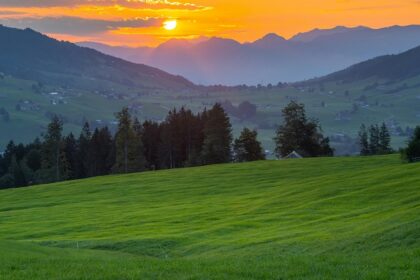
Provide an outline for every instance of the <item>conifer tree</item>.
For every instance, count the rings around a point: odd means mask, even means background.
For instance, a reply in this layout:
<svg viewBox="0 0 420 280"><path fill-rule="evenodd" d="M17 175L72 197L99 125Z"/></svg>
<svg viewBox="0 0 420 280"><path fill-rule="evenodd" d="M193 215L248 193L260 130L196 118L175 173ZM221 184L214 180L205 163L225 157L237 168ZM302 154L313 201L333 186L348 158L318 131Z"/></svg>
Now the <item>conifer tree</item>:
<svg viewBox="0 0 420 280"><path fill-rule="evenodd" d="M246 162L251 161L264 160L265 156L260 142L257 139L257 131L252 131L248 128L244 128L239 138L235 139L233 149L234 151L235 161L240 162Z"/></svg>
<svg viewBox="0 0 420 280"><path fill-rule="evenodd" d="M118 173L123 173L136 172L144 170L144 155L139 154L139 139L136 134L133 128L133 123L128 108L123 108L121 112L117 113L116 117L117 117L119 123L118 128L115 139L116 151L116 161L114 167L114 171Z"/></svg>
<svg viewBox="0 0 420 280"><path fill-rule="evenodd" d="M407 160L409 162L416 162L420 161L420 126L418 126L417 128L416 126L414 133L409 142L407 148L402 151L403 158Z"/></svg>
<svg viewBox="0 0 420 280"><path fill-rule="evenodd" d="M146 169L146 160L144 154L144 148L142 139L143 135L143 127L142 125L137 118L135 118L133 124L133 130L134 134L133 143L133 151L135 159L134 163L136 171L142 171Z"/></svg>
<svg viewBox="0 0 420 280"><path fill-rule="evenodd" d="M363 123L362 125L359 132L359 141L360 151L360 155L365 156L369 155L370 154L369 141L368 133L365 125Z"/></svg>
<svg viewBox="0 0 420 280"><path fill-rule="evenodd" d="M92 135L91 132L89 123L85 122L79 137L77 145L78 145L76 163L74 171L76 178L84 178L88 177L89 171L91 165L90 158L91 157L90 152L91 145L90 144Z"/></svg>
<svg viewBox="0 0 420 280"><path fill-rule="evenodd" d="M78 151L77 142L73 134L71 132L64 140L64 152L67 160L68 168L68 175L69 179L77 179L77 171L79 163L78 158Z"/></svg>
<svg viewBox="0 0 420 280"><path fill-rule="evenodd" d="M375 155L377 155L380 151L380 130L378 125L371 125L369 129L369 146L370 154Z"/></svg>
<svg viewBox="0 0 420 280"><path fill-rule="evenodd" d="M110 174L111 170L115 163L114 148L114 144L113 139L108 127L105 127L100 129L95 129L91 139L90 152L91 157L90 161L89 176L96 176Z"/></svg>
<svg viewBox="0 0 420 280"><path fill-rule="evenodd" d="M161 127L158 123L150 121L145 121L143 124L143 130L142 141L144 149L145 160L147 164L148 169L153 170L160 169L159 152L159 148L161 145Z"/></svg>
<svg viewBox="0 0 420 280"><path fill-rule="evenodd" d="M43 175L45 182L53 181L57 181L66 180L68 173L68 169L67 162L63 147L63 141L62 136L63 124L59 117L55 116L52 119L52 120L48 126L46 134L44 136L44 140L42 152L43 163L42 166L43 171Z"/></svg>
<svg viewBox="0 0 420 280"><path fill-rule="evenodd" d="M216 103L211 110L207 111L206 121L204 129L204 140L202 152L202 160L204 164L210 164L225 163L230 162L232 158L231 156L232 132L230 121L228 116L220 104Z"/></svg>
<svg viewBox="0 0 420 280"><path fill-rule="evenodd" d="M379 137L379 146L378 151L379 149L379 154L387 154L392 153L391 142L391 137L388 129L385 123L383 123L380 128Z"/></svg>

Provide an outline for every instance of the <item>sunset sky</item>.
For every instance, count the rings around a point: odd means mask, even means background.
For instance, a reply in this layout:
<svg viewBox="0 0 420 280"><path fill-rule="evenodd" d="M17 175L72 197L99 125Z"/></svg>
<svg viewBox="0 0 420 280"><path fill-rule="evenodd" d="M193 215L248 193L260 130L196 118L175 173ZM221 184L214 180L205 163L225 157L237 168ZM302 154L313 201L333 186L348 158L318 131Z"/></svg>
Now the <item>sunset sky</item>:
<svg viewBox="0 0 420 280"><path fill-rule="evenodd" d="M135 46L146 45L153 46L172 38L194 38L202 36L213 36L233 38L241 42L252 41L270 32L274 32L287 38L297 33L315 28L330 28L338 25L353 26L363 25L377 28L392 25L401 25L420 24L420 0L277 0L262 0L256 1L240 0L79 0L0 0L0 23L7 26L20 27L29 27L57 38L73 41L94 41L117 45L128 45ZM176 19L177 25L174 30L165 30L163 22Z"/></svg>

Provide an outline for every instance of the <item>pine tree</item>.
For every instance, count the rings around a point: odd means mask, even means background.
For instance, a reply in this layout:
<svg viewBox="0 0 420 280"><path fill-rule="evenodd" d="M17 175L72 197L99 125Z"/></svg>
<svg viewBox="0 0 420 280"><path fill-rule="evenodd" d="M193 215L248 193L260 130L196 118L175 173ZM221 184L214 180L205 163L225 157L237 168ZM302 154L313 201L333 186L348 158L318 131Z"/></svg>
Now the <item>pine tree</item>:
<svg viewBox="0 0 420 280"><path fill-rule="evenodd" d="M239 138L235 139L233 149L234 151L235 161L240 162L246 162L251 161L264 160L265 156L260 142L257 139L257 132L249 130L248 128L244 128Z"/></svg>
<svg viewBox="0 0 420 280"><path fill-rule="evenodd" d="M180 136L180 130L178 125L177 112L174 108L174 110L170 111L165 121L161 126L161 142L159 148L159 161L160 165L164 168L169 168L169 169L173 168L182 167L178 165L179 161L178 159L179 153L179 147L177 142Z"/></svg>
<svg viewBox="0 0 420 280"><path fill-rule="evenodd" d="M110 174L111 170L115 163L114 146L113 138L107 126L100 129L95 129L91 139L90 148L90 154L91 156L90 161L89 176L96 176Z"/></svg>
<svg viewBox="0 0 420 280"><path fill-rule="evenodd" d="M145 159L147 164L148 169L153 170L160 169L159 152L159 148L161 145L162 140L161 137L161 127L158 123L150 121L145 121L143 124L143 132L142 139L144 150Z"/></svg>
<svg viewBox="0 0 420 280"><path fill-rule="evenodd" d="M202 152L202 160L204 164L210 164L225 163L230 162L232 158L231 156L232 132L230 121L228 116L222 107L219 103L218 103L213 106L213 108L207 112L206 121L204 129L204 140Z"/></svg>
<svg viewBox="0 0 420 280"><path fill-rule="evenodd" d="M369 129L369 146L370 154L375 155L377 155L380 151L380 130L378 125L371 125Z"/></svg>
<svg viewBox="0 0 420 280"><path fill-rule="evenodd" d="M362 125L359 132L359 141L360 151L360 155L365 156L369 155L370 153L369 144L368 133L365 125L363 123Z"/></svg>
<svg viewBox="0 0 420 280"><path fill-rule="evenodd" d="M14 142L15 141L9 141L3 154L1 164L0 177L8 173L10 165L11 165L12 159L15 153L16 146Z"/></svg>
<svg viewBox="0 0 420 280"><path fill-rule="evenodd" d="M139 153L140 138L136 136L136 134L133 128L133 123L128 108L123 108L123 110L116 115L119 122L118 129L115 139L116 151L116 161L114 167L114 171L118 173L122 173L137 172L144 170L144 155L141 153Z"/></svg>
<svg viewBox="0 0 420 280"><path fill-rule="evenodd" d="M409 162L416 162L420 161L420 126L419 126L415 128L414 133L409 142L407 148L402 151L403 158Z"/></svg>
<svg viewBox="0 0 420 280"><path fill-rule="evenodd" d="M56 116L54 116L51 122L48 126L46 134L44 136L44 140L42 152L43 163L42 166L43 172L42 176L44 182L49 182L65 180L67 178L68 172L67 160L66 159L63 147L63 142L62 135L63 125L61 120Z"/></svg>
<svg viewBox="0 0 420 280"><path fill-rule="evenodd" d="M88 122L85 122L77 142L78 149L77 150L77 155L75 167L74 172L74 176L77 178L84 178L88 177L91 166L90 157L91 159L90 150L90 144L92 135L91 132L90 127Z"/></svg>
<svg viewBox="0 0 420 280"><path fill-rule="evenodd" d="M68 166L68 175L69 179L74 179L78 178L77 175L77 171L79 163L78 158L78 147L77 142L73 134L71 132L64 140L64 152L67 160Z"/></svg>
<svg viewBox="0 0 420 280"><path fill-rule="evenodd" d="M133 152L135 157L135 161L134 163L136 171L141 171L145 170L147 165L146 160L144 154L144 148L142 140L143 134L143 127L142 125L137 118L135 118L133 124L134 137L133 140Z"/></svg>
<svg viewBox="0 0 420 280"><path fill-rule="evenodd" d="M379 154L387 154L392 153L391 142L391 136L387 127L385 123L383 123L380 128L379 137Z"/></svg>
<svg viewBox="0 0 420 280"><path fill-rule="evenodd" d="M21 166L20 161L19 163L15 155L14 157L13 155L9 172L12 175L13 179L13 187L22 187L27 185L27 181L25 177L25 174Z"/></svg>

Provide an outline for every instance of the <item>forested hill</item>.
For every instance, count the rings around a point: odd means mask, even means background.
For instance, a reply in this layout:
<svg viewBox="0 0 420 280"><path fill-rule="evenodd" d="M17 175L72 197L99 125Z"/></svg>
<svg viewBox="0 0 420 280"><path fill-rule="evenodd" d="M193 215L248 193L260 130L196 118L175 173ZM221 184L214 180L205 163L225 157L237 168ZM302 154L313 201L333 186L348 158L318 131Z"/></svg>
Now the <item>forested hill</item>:
<svg viewBox="0 0 420 280"><path fill-rule="evenodd" d="M371 78L378 78L393 81L397 81L412 78L420 75L420 46L406 52L396 55L390 55L378 57L355 65L341 71L334 73L323 78L320 80L331 81L338 80L352 82L352 81L363 80Z"/></svg>
<svg viewBox="0 0 420 280"><path fill-rule="evenodd" d="M30 29L22 30L0 26L0 71L4 74L27 80L33 80L52 85L75 88L80 86L83 90L86 83L92 86L99 84L103 81L110 82L122 86L134 87L140 89L162 89L179 90L194 87L192 83L182 77L171 75L163 71L144 65L132 63L106 55L91 49L80 47L74 44L55 40Z"/></svg>

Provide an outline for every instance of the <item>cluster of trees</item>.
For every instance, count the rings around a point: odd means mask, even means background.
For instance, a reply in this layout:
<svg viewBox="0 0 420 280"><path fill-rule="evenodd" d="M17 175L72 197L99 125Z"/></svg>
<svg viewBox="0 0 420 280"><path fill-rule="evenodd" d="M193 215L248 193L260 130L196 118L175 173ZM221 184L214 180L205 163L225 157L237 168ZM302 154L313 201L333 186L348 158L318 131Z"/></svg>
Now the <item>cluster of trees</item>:
<svg viewBox="0 0 420 280"><path fill-rule="evenodd" d="M360 155L364 156L373 155L381 155L393 153L393 149L391 147L391 136L389 131L385 123L380 126L378 124L372 125L368 128L363 123L359 132L359 137Z"/></svg>
<svg viewBox="0 0 420 280"><path fill-rule="evenodd" d="M237 139L233 139L230 120L222 105L216 104L210 109L196 114L185 108L171 110L163 122L146 121L142 123L131 116L127 107L117 114L118 127L114 135L107 127L97 128L92 132L87 122L77 138L72 133L63 136L63 121L55 115L43 136L26 145L10 142L5 151L0 157L0 188L25 186L35 184L90 177L116 173L128 173L149 170L177 168L223 163L252 161L266 159L256 131L245 128ZM275 152L278 157L285 157L294 151L305 157L333 156L334 151L330 146L330 139L324 136L318 122L307 117L303 104L293 101L282 111L283 122L278 128L274 139L276 146ZM359 133L359 142L361 149L361 155L374 155L391 153L391 137L386 125L362 126ZM420 127L417 127L407 149L403 150L404 157L411 162L420 160Z"/></svg>
<svg viewBox="0 0 420 280"><path fill-rule="evenodd" d="M170 111L165 121L160 123L149 121L141 123L131 116L127 108L116 114L119 123L117 131L114 136L107 127L95 129L92 133L87 122L77 138L72 134L63 137L63 124L61 118L54 116L45 133L42 137L27 145L10 142L0 159L0 188L25 186L34 184L84 178L115 173L123 173L138 172L146 170L177 168L221 163L260 160L265 158L261 145L257 138L257 132L245 129L235 141L232 149L233 138L230 120L220 104L216 104L209 110L196 114L184 108Z"/></svg>
<svg viewBox="0 0 420 280"><path fill-rule="evenodd" d="M230 115L238 118L242 120L245 120L250 119L255 117L257 113L257 106L247 101L242 102L236 107L228 100L225 101L221 103L221 104L225 111Z"/></svg>
<svg viewBox="0 0 420 280"><path fill-rule="evenodd" d="M292 101L287 107L283 109L282 114L284 120L282 125L279 126L276 133L276 137L274 138L276 145L276 153L278 157L285 157L294 151L305 157L310 157L333 156L334 151L330 146L330 142L329 138L323 136L321 127L317 121L307 118L304 106L305 105Z"/></svg>

